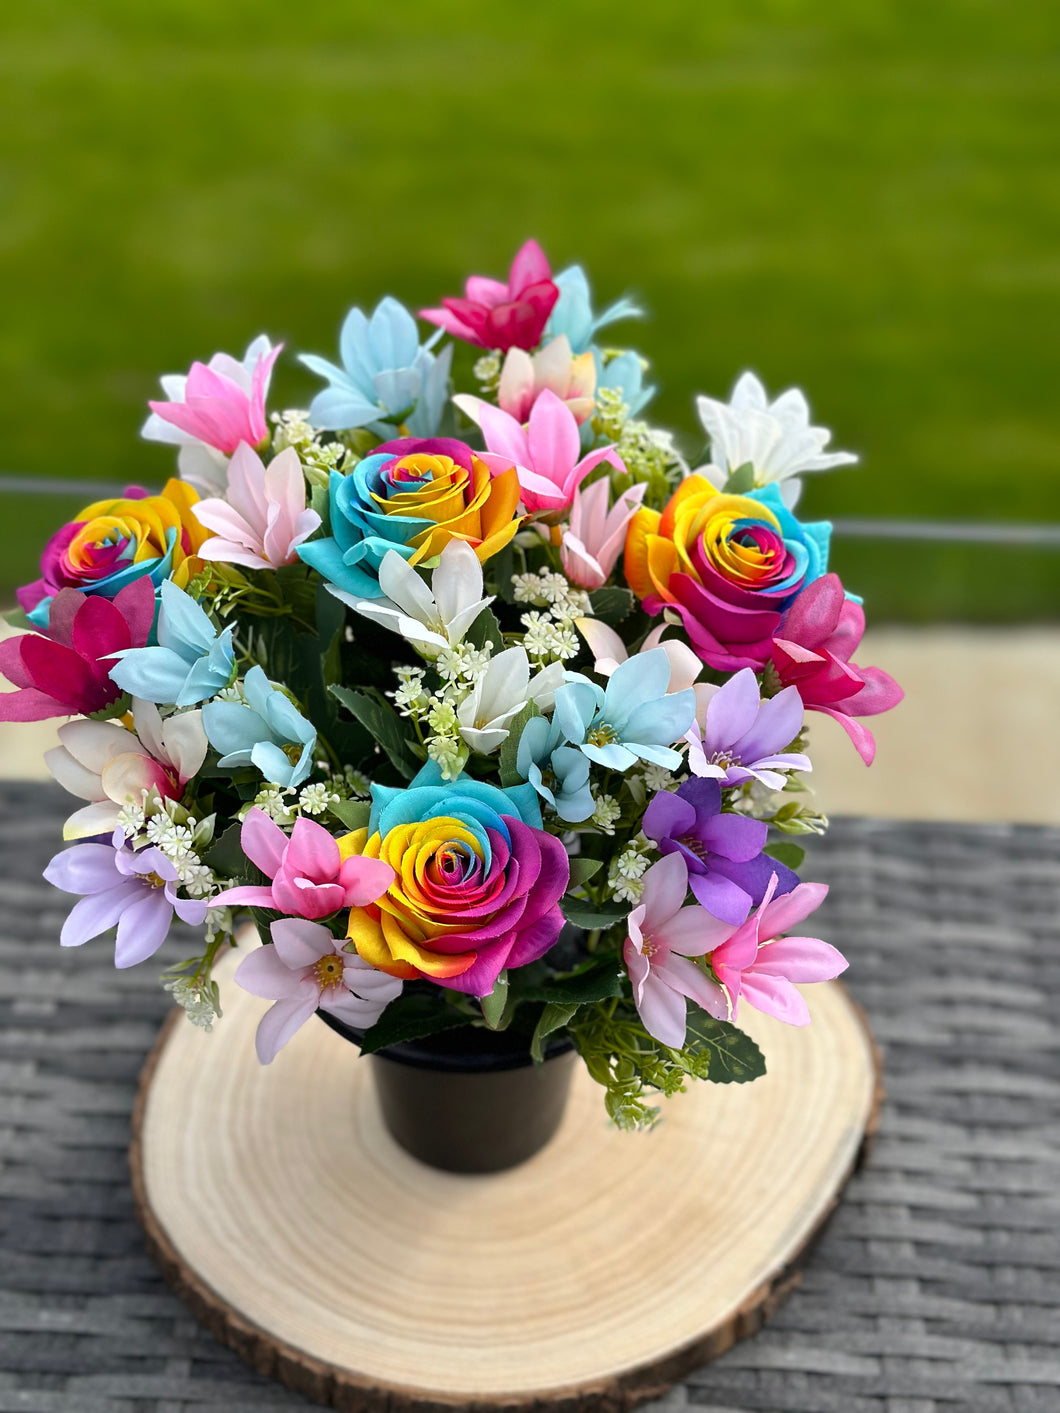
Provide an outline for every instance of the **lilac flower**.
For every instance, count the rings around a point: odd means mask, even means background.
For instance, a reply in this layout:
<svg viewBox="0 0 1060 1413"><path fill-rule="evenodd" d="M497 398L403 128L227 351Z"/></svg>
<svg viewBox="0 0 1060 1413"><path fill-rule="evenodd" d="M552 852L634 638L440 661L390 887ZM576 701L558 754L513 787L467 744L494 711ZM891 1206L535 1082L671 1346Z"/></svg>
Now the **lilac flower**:
<svg viewBox="0 0 1060 1413"><path fill-rule="evenodd" d="M58 853L43 872L45 879L63 891L85 895L72 907L60 934L61 946L80 946L117 924L115 966L122 969L146 960L159 949L169 930L174 912L185 922L197 926L204 921L208 903L177 897L178 872L158 847L135 852L126 846L122 829L117 829L110 844L82 843Z"/></svg>
<svg viewBox="0 0 1060 1413"><path fill-rule="evenodd" d="M678 852L684 857L689 873L689 886L700 904L714 917L733 924L743 923L752 905L761 903L773 873L778 877L777 893L787 893L799 883L796 873L762 852L769 829L765 823L742 815L721 812L721 785L714 779L692 779L684 782L675 793L660 791L653 799L644 814L641 828L663 854Z"/></svg>
<svg viewBox="0 0 1060 1413"><path fill-rule="evenodd" d="M804 707L797 689L791 686L762 702L754 670L745 667L719 688L703 685L697 686L697 724L687 733L689 767L696 776L716 779L727 787L741 784L753 778L774 790L784 789L785 777L781 772L792 770L809 771L813 768L807 755L782 750L794 740L803 725Z"/></svg>

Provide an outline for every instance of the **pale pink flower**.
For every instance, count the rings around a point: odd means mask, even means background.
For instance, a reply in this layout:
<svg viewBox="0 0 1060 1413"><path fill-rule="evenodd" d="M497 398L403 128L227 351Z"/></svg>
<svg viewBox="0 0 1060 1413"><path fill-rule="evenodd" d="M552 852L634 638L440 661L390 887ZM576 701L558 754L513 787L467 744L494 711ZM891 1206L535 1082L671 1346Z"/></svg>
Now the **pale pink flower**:
<svg viewBox="0 0 1060 1413"><path fill-rule="evenodd" d="M828 893L827 884L801 883L789 893L774 898L777 876L773 875L760 907L709 955L712 967L720 985L714 987L712 1000L700 1002L715 1018L736 1018L740 998L745 999L751 1006L789 1024L802 1026L811 1022L807 1004L793 983L812 983L831 979L842 973L849 964L838 950L818 938L780 935L815 911Z"/></svg>
<svg viewBox="0 0 1060 1413"><path fill-rule="evenodd" d="M241 829L241 848L248 859L272 880L269 885L242 885L224 891L212 900L212 906L254 906L315 920L349 907L364 907L376 901L394 881L393 869L382 861L351 853L322 826L304 816L296 820L290 837L259 807L248 812Z"/></svg>
<svg viewBox="0 0 1060 1413"><path fill-rule="evenodd" d="M501 409L482 402L479 408L480 423L487 449L480 457L496 475L515 465L522 492L522 502L529 513L549 514L564 510L570 505L576 490L589 472L605 460L624 475L627 469L612 445L600 448L582 456L577 422L573 413L555 393L547 389L538 396L531 409L527 427Z"/></svg>
<svg viewBox="0 0 1060 1413"><path fill-rule="evenodd" d="M235 979L248 993L275 1001L262 1018L256 1032L256 1050L260 1062L267 1065L318 1008L353 1027L366 1031L403 989L401 981L370 966L354 953L346 951L325 926L304 919L286 918L271 923L272 944L262 946L249 953L236 970Z"/></svg>
<svg viewBox="0 0 1060 1413"><path fill-rule="evenodd" d="M609 511L610 480L606 476L585 487L579 486L573 497L568 527L563 530L560 553L563 572L572 583L586 590L601 588L610 577L625 543L627 525L639 508L647 487L646 483L637 483L620 495Z"/></svg>
<svg viewBox="0 0 1060 1413"><path fill-rule="evenodd" d="M642 901L627 917L628 934L623 955L632 982L634 1002L645 1027L656 1040L677 1050L686 1042L686 997L714 1014L719 988L690 958L710 952L734 932L734 927L711 916L698 902L685 907L689 879L685 862L679 853L670 853L644 872Z"/></svg>
<svg viewBox="0 0 1060 1413"><path fill-rule="evenodd" d="M699 657L687 644L675 639L661 641L663 633L670 624L661 623L647 635L638 653L647 653L660 646L666 654L670 665L670 681L667 689L668 693L679 692L693 686L704 665ZM594 656L594 670L599 676L610 677L620 665L628 659L628 653L622 638L614 629L597 619L585 617L573 620Z"/></svg>
<svg viewBox="0 0 1060 1413"><path fill-rule="evenodd" d="M297 561L297 549L321 524L320 515L306 507L306 487L301 464L294 448L286 448L265 467L255 451L244 442L237 447L227 470L227 498L197 501L192 510L202 525L215 532L197 551L202 558L259 569L277 568Z"/></svg>
<svg viewBox="0 0 1060 1413"><path fill-rule="evenodd" d="M501 409L522 424L526 423L535 402L543 391L550 390L564 402L580 425L593 415L596 380L596 364L591 350L574 357L567 336L563 334L552 340L533 356L517 346L510 348L504 360L497 392L497 401ZM485 400L461 393L451 400L477 425L480 421L480 409Z"/></svg>

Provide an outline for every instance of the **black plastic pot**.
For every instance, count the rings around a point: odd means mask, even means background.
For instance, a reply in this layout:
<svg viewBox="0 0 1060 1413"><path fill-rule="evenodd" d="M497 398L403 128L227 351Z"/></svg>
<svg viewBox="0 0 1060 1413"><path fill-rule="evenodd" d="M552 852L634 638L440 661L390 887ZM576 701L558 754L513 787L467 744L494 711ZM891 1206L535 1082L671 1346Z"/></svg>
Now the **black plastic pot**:
<svg viewBox="0 0 1060 1413"><path fill-rule="evenodd" d="M369 1057L386 1127L398 1143L415 1158L436 1168L459 1173L490 1173L512 1167L535 1155L554 1135L564 1114L575 1057L572 1042L560 1039L547 1048L545 1063L536 1066L529 1057L528 1036L467 1026L445 1031L418 1041L395 1045ZM363 1034L325 1012L316 1012L329 1027L356 1045Z"/></svg>

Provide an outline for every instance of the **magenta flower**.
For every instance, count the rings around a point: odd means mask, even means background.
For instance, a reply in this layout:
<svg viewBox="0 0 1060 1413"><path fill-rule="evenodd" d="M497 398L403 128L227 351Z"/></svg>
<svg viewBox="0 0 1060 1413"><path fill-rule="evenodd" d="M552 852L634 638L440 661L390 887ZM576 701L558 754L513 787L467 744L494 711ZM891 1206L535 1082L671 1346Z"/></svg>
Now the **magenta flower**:
<svg viewBox="0 0 1060 1413"><path fill-rule="evenodd" d="M647 482L638 483L619 496L609 511L610 479L605 476L585 488L579 485L574 492L568 527L563 530L560 553L563 572L572 583L587 590L598 589L606 584L624 547L627 526L639 507L647 488Z"/></svg>
<svg viewBox="0 0 1060 1413"><path fill-rule="evenodd" d="M19 690L0 696L0 721L36 721L64 715L89 715L115 702L122 694L109 675L111 653L147 644L155 612L155 589L147 577L132 581L111 600L69 588L60 590L51 602L48 635L26 634L0 641L0 672Z"/></svg>
<svg viewBox="0 0 1060 1413"><path fill-rule="evenodd" d="M759 909L710 953L710 961L719 984L714 990L713 1001L700 1003L717 1019L736 1018L740 997L756 1009L792 1025L808 1025L810 1018L808 1007L793 983L812 983L831 979L842 973L849 964L838 950L817 938L779 935L805 919L826 897L828 885L804 882L782 897L774 897L777 879L772 880Z"/></svg>
<svg viewBox="0 0 1060 1413"><path fill-rule="evenodd" d="M684 1046L686 1033L686 997L715 1014L719 987L688 958L708 953L729 937L735 928L707 914L699 904L685 906L689 876L682 856L669 853L644 872L642 902L628 915L628 935L623 955L632 982L634 1002L646 1029L657 1041L678 1050Z"/></svg>
<svg viewBox="0 0 1060 1413"><path fill-rule="evenodd" d="M184 442L189 438L230 456L242 441L253 447L261 445L268 436L265 405L272 370L283 344L270 348L264 339L251 346L256 353L250 369L225 355L215 355L209 365L194 362L185 380L174 377L163 381L170 401L152 401L148 403L156 418L183 434L168 436L149 418L142 433L150 439Z"/></svg>
<svg viewBox="0 0 1060 1413"><path fill-rule="evenodd" d="M573 413L555 393L545 389L533 404L526 429L514 418L500 409L484 403L479 407L480 425L487 449L480 457L496 476L515 464L524 507L531 513L551 513L567 509L583 479L595 467L606 460L622 474L627 470L612 445L600 448L582 456L578 425Z"/></svg>
<svg viewBox="0 0 1060 1413"><path fill-rule="evenodd" d="M272 944L256 948L239 965L234 978L247 992L276 1002L264 1015L256 1030L256 1050L260 1062L267 1065L318 1008L325 1011L351 1026L367 1030L402 989L401 981L366 964L354 953L344 951L326 927L302 918L286 918L271 923Z"/></svg>
<svg viewBox="0 0 1060 1413"><path fill-rule="evenodd" d="M321 520L316 511L306 508L306 482L296 450L287 448L265 466L250 445L241 441L227 468L227 498L201 500L192 509L201 524L215 533L198 549L201 558L259 569L277 568L298 561L297 548L319 527Z"/></svg>
<svg viewBox="0 0 1060 1413"><path fill-rule="evenodd" d="M61 946L80 946L117 924L115 964L120 970L144 961L158 950L168 933L174 912L186 923L199 926L205 919L208 903L177 896L178 871L160 849L152 847L136 852L126 846L122 830L116 829L111 844L81 843L61 852L50 861L42 876L62 891L84 895L72 908L60 933Z"/></svg>
<svg viewBox="0 0 1060 1413"><path fill-rule="evenodd" d="M805 754L784 751L794 740L802 727L804 712L802 700L794 687L785 688L774 697L762 701L754 670L745 667L720 687L701 683L696 689L697 723L686 736L689 743L688 765L694 775L716 779L726 786L736 786L755 778L772 790L781 790L785 786L785 770L811 771L813 765Z"/></svg>
<svg viewBox="0 0 1060 1413"><path fill-rule="evenodd" d="M861 641L866 626L862 607L846 598L839 576L829 573L808 586L789 609L772 644L773 663L783 684L796 688L806 708L831 716L843 727L866 764L872 764L876 745L872 733L853 718L882 713L897 705L905 697L902 688L882 668L860 668L850 660Z"/></svg>
<svg viewBox="0 0 1060 1413"><path fill-rule="evenodd" d="M440 309L421 309L420 317L439 326L455 337L479 347L505 351L514 346L526 350L535 348L540 342L549 316L559 296L558 287L552 282L549 262L537 242L531 239L517 253L512 264L507 284L482 276L469 276L465 288L465 298L444 298Z"/></svg>
<svg viewBox="0 0 1060 1413"><path fill-rule="evenodd" d="M349 836L337 841L324 827L303 816L296 821L289 837L262 809L252 808L242 824L241 843L245 856L272 880L271 885L245 885L228 889L212 900L212 906L256 906L307 919L321 919L347 907L364 907L376 901L394 881L394 870L382 861L351 854L345 846Z"/></svg>

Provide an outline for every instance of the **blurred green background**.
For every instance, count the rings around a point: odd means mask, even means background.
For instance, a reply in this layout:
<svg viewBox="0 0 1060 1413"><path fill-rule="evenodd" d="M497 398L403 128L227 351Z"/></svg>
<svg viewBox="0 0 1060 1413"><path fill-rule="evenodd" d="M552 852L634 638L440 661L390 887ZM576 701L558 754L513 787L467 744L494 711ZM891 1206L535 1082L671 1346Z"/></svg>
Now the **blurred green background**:
<svg viewBox="0 0 1060 1413"><path fill-rule="evenodd" d="M261 330L297 349L332 354L344 310L392 292L413 306L459 291L467 272L503 275L518 244L534 233L558 268L578 259L588 267L599 304L632 289L651 313L650 322L617 330L646 353L662 386L653 419L676 427L689 454L700 452L692 394L726 395L739 371L754 367L773 392L797 382L839 447L861 452L862 467L810 480L803 507L813 514L1060 522L1060 427L1055 416L1060 318L1060 44L1055 5L1014 0L737 0L479 5L442 0L382 5L188 0L35 0L0 19L0 241L5 282L0 327L0 473L160 484L173 456L137 436L158 376L222 349L237 353ZM1060 552L838 542L834 565L867 599L871 619L1060 617ZM79 502L8 494L0 498L0 600L33 575L40 544ZM271 406L307 404L313 381L291 362L276 376Z"/></svg>

